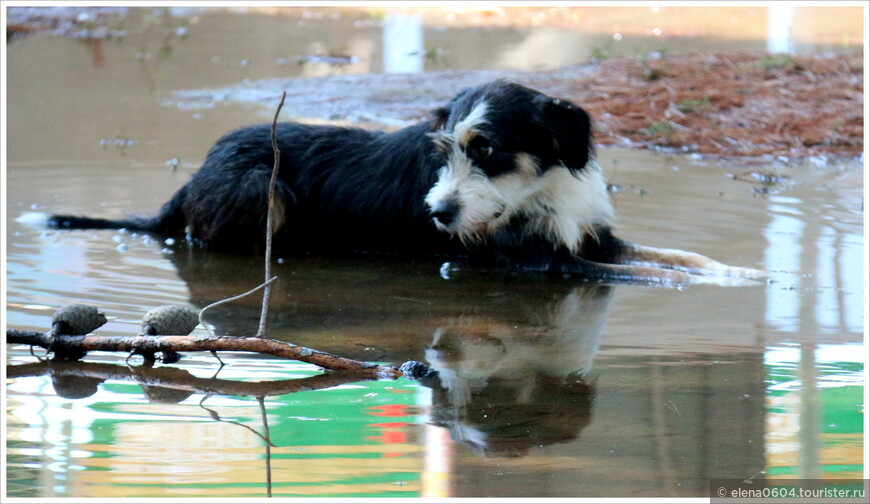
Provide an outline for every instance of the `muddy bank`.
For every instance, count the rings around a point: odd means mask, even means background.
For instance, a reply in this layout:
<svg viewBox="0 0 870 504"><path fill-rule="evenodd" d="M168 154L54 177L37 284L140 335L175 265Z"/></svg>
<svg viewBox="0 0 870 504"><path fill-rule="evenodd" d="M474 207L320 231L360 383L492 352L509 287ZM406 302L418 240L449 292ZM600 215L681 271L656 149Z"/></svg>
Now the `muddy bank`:
<svg viewBox="0 0 870 504"><path fill-rule="evenodd" d="M229 88L179 91L174 96L183 107L210 106L217 102L254 102L273 109L282 90L289 94L285 114L299 119L345 123L359 123L376 127L399 127L423 117L427 111L444 103L460 89L498 78L509 78L553 95L569 99L584 106L595 118L597 144L664 149L715 156L855 157L863 153L863 54L793 56L732 52L712 54L654 54L644 58L620 58L544 72L497 70L488 71L350 75L303 79L277 79L243 84Z"/></svg>

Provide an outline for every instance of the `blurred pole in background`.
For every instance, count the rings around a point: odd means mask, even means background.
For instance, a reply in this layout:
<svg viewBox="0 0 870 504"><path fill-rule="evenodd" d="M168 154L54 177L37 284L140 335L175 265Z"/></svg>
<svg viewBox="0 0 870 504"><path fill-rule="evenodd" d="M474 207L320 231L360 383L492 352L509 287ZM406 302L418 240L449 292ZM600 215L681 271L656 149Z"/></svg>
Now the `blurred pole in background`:
<svg viewBox="0 0 870 504"><path fill-rule="evenodd" d="M384 73L418 73L424 70L424 51L422 18L415 16L411 16L395 13L388 13L383 25Z"/></svg>
<svg viewBox="0 0 870 504"><path fill-rule="evenodd" d="M772 53L783 53L790 54L794 52L793 30L794 12L794 7L787 5L775 5L767 8L768 14L767 41L767 50Z"/></svg>

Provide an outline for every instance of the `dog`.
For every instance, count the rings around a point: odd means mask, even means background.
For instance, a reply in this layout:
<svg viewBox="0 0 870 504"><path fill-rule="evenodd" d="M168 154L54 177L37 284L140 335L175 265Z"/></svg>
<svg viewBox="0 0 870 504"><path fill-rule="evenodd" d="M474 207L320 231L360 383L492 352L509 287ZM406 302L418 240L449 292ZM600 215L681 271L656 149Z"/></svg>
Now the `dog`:
<svg viewBox="0 0 870 504"><path fill-rule="evenodd" d="M615 212L600 168L595 161L591 118L581 107L507 80L498 80L463 91L418 123L391 133L354 128L284 122L276 124L277 145L281 153L273 210L273 246L284 253L325 254L374 253L466 259L469 264L518 271L579 277L606 282L641 282L673 285L758 279L763 273L747 268L731 267L695 253L639 246L614 236ZM270 178L274 162L270 123L241 128L222 136L210 150L200 170L153 216L114 220L64 215L45 216L46 226L59 229L122 228L170 237L183 237L210 250L249 252L263 250Z"/></svg>

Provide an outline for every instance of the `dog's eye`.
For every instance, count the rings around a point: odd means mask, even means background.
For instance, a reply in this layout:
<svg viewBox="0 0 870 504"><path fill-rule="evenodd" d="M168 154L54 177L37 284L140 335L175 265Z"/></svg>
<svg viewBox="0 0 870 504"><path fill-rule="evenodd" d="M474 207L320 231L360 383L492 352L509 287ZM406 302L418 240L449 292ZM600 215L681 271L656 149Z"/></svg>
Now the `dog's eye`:
<svg viewBox="0 0 870 504"><path fill-rule="evenodd" d="M493 152L493 148L485 138L481 137L476 137L470 144L468 147L468 155L473 159L483 159L489 157Z"/></svg>

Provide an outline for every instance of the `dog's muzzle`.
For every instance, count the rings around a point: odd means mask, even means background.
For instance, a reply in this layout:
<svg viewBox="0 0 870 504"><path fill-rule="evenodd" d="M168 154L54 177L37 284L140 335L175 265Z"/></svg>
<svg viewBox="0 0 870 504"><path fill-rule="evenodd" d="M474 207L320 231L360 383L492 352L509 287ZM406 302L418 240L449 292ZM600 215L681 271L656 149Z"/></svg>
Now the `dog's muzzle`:
<svg viewBox="0 0 870 504"><path fill-rule="evenodd" d="M460 206L455 200L448 200L444 201L440 201L430 208L430 213L436 223L441 226L446 228L451 226L456 221L460 211Z"/></svg>

